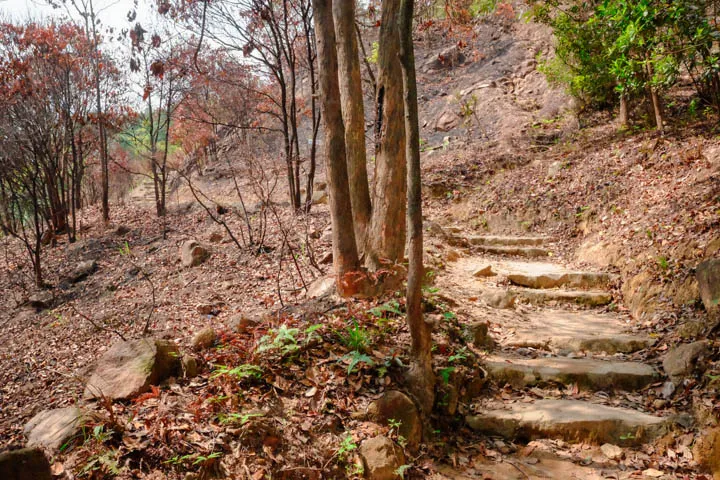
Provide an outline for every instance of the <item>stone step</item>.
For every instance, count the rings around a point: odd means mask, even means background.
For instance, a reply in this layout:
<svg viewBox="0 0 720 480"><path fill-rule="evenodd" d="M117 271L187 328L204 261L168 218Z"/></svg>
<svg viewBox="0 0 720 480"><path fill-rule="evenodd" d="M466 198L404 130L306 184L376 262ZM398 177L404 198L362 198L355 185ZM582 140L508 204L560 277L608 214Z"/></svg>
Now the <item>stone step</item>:
<svg viewBox="0 0 720 480"><path fill-rule="evenodd" d="M550 251L540 247L524 246L509 246L482 245L475 247L480 251L487 254L511 256L517 256L529 258L541 258L550 256Z"/></svg>
<svg viewBox="0 0 720 480"><path fill-rule="evenodd" d="M603 352L610 354L635 352L652 346L656 341L649 336L626 333L627 327L623 320L615 316L584 312L545 311L529 314L523 321L513 328L509 336L501 340L502 346L513 347L528 347L553 350L562 353L578 352L582 351L593 353Z"/></svg>
<svg viewBox="0 0 720 480"><path fill-rule="evenodd" d="M571 442L611 443L621 446L636 446L650 441L666 433L668 429L668 423L666 419L649 415L635 410L613 407L575 400L539 400L532 403L517 403L510 405L508 409L491 410L465 417L470 428L486 434L500 436L506 439L528 441L541 438L557 438Z"/></svg>
<svg viewBox="0 0 720 480"><path fill-rule="evenodd" d="M634 362L622 362L580 358L576 359L555 357L531 359L523 358L507 358L494 356L485 360L484 365L488 373L489 377L500 383L507 383L517 388L521 388L546 383L557 383L566 385L577 384L579 388L591 390L638 390L658 380L659 374L652 366Z"/></svg>
<svg viewBox="0 0 720 480"><path fill-rule="evenodd" d="M468 241L471 245L480 246L538 246L547 244L551 240L546 237L526 236L528 237L514 236L468 236Z"/></svg>
<svg viewBox="0 0 720 480"><path fill-rule="evenodd" d="M542 290L521 288L523 289L512 289L508 291L518 299L537 305L553 302L557 303L574 304L592 307L608 305L612 302L612 297L611 293L603 291L563 290Z"/></svg>
<svg viewBox="0 0 720 480"><path fill-rule="evenodd" d="M612 274L595 272L567 271L569 272L562 272L553 273L545 272L520 272L510 273L506 276L510 282L515 285L535 289L545 289L563 287L578 289L586 289L607 287L615 278Z"/></svg>

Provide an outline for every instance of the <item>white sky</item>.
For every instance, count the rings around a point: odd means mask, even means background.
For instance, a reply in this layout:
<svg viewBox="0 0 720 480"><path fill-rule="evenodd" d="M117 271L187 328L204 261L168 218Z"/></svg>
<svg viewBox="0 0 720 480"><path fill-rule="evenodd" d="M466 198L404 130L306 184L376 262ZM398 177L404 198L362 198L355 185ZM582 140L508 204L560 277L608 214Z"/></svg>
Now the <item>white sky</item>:
<svg viewBox="0 0 720 480"><path fill-rule="evenodd" d="M44 0L0 0L0 19L22 20L28 18L41 18L60 17L66 14L66 8L54 9ZM127 19L127 13L135 8L133 0L94 0L94 4L97 15L105 27L111 27L115 29L115 33L132 26ZM154 4L154 0L139 0L137 21L145 25L149 24L152 10L150 3ZM71 4L67 4L75 19L80 20Z"/></svg>

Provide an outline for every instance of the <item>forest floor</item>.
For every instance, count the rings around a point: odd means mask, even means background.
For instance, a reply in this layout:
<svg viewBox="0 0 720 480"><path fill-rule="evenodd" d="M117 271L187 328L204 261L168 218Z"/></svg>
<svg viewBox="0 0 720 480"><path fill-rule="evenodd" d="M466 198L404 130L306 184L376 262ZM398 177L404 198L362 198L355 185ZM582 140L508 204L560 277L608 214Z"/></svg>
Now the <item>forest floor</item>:
<svg viewBox="0 0 720 480"><path fill-rule="evenodd" d="M548 33L536 25L487 22L474 26L462 63L437 69L431 65L457 38L430 32L418 39L425 197L427 287L426 313L435 323L435 367L442 375L438 395L449 398L433 418L433 434L418 452L408 452L405 478L702 478L690 449L705 425L713 423L718 399L708 383L720 370L712 357L706 377L692 381L663 403L661 380L637 392L605 395L569 385L513 387L486 379L486 352L472 344L467 326L485 320L503 352L525 319L544 308L522 300L506 309L496 309L480 294L483 287L509 288L503 276L483 282L467 274L475 267L507 264L508 258L485 253L455 240L481 234L552 237L552 261L564 267L613 273L612 300L596 313L620 317L633 334L653 337L653 345L615 359L645 362L658 368L665 352L682 339L699 337L682 329L705 319L691 280L697 262L720 251L720 145L712 118L686 116L684 92L674 92L668 135L660 137L643 124L641 106L634 111L637 129L619 132L608 115L575 116L569 98L547 85L536 64L549 50ZM114 468L123 468L116 478L198 478L187 474L236 478L343 478L357 473L356 451L363 439L382 433L398 441L398 430L368 421L366 407L386 391L401 387L409 337L403 316L403 294L394 291L382 298L345 303L333 297L308 302L303 286L323 277L332 269L321 261L330 250L328 207L318 204L309 215L294 215L281 205L269 212L264 251L241 250L184 190L173 199L166 221L158 221L143 198L130 198L125 205L113 205L112 223L128 227L127 234L103 227L96 208L82 211L80 242L71 245L63 239L45 252L44 267L56 307L39 312L26 305L33 290L22 254L12 242L4 242L0 292L0 446L24 445L23 426L38 411L81 403L84 382L93 364L120 336L137 339L148 321L154 336L169 339L201 360L200 374L193 378L173 378L134 402L92 406L110 436L88 434L54 460L58 478L109 478ZM582 400L636 408L665 418L695 415L695 426L678 427L670 437L639 447L624 447L622 459L608 459L593 442L503 440L471 431L463 417L490 403L526 403L539 398ZM212 248L209 261L188 270L180 265L179 248L188 239L200 239ZM238 211L230 180L201 179L213 199ZM63 282L78 262L95 259L99 270L78 284ZM215 348L193 351L192 336L207 326L220 332ZM654 288L652 297L639 300L627 287L641 273ZM221 367L245 364L258 365L261 373L242 378L220 373ZM258 319L258 325L239 333L230 326L240 316ZM242 229L241 219L233 213L222 214L233 232ZM543 357L542 348L526 347L529 359ZM297 254L284 252L284 235ZM283 199L281 183L274 197L279 205Z"/></svg>

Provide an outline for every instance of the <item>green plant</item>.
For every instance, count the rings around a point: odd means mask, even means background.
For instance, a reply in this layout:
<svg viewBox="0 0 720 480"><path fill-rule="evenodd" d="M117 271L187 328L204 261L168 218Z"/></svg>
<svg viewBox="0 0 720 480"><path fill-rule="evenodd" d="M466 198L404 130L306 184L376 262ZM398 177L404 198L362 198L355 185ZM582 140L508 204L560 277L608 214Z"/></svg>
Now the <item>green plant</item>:
<svg viewBox="0 0 720 480"><path fill-rule="evenodd" d="M79 473L79 476L95 476L93 472L101 472L102 478L106 478L108 476L113 476L122 473L122 469L118 465L117 451L115 450L108 449L90 457L85 464Z"/></svg>
<svg viewBox="0 0 720 480"><path fill-rule="evenodd" d="M404 479L405 472L411 467L411 465L405 464L400 466L393 472L397 475L403 479Z"/></svg>
<svg viewBox="0 0 720 480"><path fill-rule="evenodd" d="M367 329L361 326L354 320L352 324L345 329L345 334L339 334L342 344L353 350L360 352L365 352L370 347L371 341L370 335Z"/></svg>
<svg viewBox="0 0 720 480"><path fill-rule="evenodd" d="M357 449L358 445L355 443L351 434L347 434L343 439L335 455L344 462L346 460L347 454Z"/></svg>
<svg viewBox="0 0 720 480"><path fill-rule="evenodd" d="M444 384L447 385L449 384L451 374L455 371L455 367L444 367L439 370L439 374Z"/></svg>
<svg viewBox="0 0 720 480"><path fill-rule="evenodd" d="M469 8L470 13L473 17L484 16L491 14L495 12L497 8L497 0L474 0Z"/></svg>
<svg viewBox="0 0 720 480"><path fill-rule="evenodd" d="M216 378L225 375L236 377L239 380L250 378L258 379L262 378L263 369L257 365L247 364L243 364L233 368L223 365L214 365L215 370L211 376L211 378Z"/></svg>
<svg viewBox="0 0 720 480"><path fill-rule="evenodd" d="M369 309L368 312L374 316L379 317L383 317L387 312L392 313L398 315L402 315L402 311L400 310L400 306L399 302L395 301L389 301L379 306Z"/></svg>
<svg viewBox="0 0 720 480"><path fill-rule="evenodd" d="M468 352L467 347L460 347L454 354L449 357L448 358L448 362L451 363L460 362L466 359L467 359Z"/></svg>
<svg viewBox="0 0 720 480"><path fill-rule="evenodd" d="M371 50L371 54L367 57L367 61L371 64L377 64L378 60L379 52L379 43L376 41L372 43Z"/></svg>
<svg viewBox="0 0 720 480"><path fill-rule="evenodd" d="M350 375L358 364L363 363L367 364L369 366L373 366L374 362L371 357L367 355L356 350L355 350L347 354L342 357L342 360L349 360L349 363L347 371L348 375Z"/></svg>
<svg viewBox="0 0 720 480"><path fill-rule="evenodd" d="M233 413L226 414L218 414L218 420L223 424L235 424L244 425L249 422L252 418L261 417L265 415L262 413Z"/></svg>
<svg viewBox="0 0 720 480"><path fill-rule="evenodd" d="M300 331L298 328L289 328L283 324L277 329L272 329L259 340L257 350L259 352L264 352L270 350L279 350L283 356L284 355L293 352L299 348L297 337Z"/></svg>
<svg viewBox="0 0 720 480"><path fill-rule="evenodd" d="M668 260L665 256L661 256L657 258L657 261L658 265L663 272L669 271L670 265Z"/></svg>

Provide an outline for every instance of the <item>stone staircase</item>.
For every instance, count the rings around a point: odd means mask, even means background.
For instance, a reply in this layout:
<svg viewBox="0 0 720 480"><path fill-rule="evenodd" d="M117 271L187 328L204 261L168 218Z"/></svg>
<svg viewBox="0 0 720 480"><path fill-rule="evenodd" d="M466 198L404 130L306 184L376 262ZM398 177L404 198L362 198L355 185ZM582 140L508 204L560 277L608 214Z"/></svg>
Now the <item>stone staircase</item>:
<svg viewBox="0 0 720 480"><path fill-rule="evenodd" d="M154 184L152 178L143 177L142 181L129 193L129 199L135 203L143 205L155 205L155 201Z"/></svg>
<svg viewBox="0 0 720 480"><path fill-rule="evenodd" d="M471 253L448 266L447 283L440 287L453 290L453 298L468 299L461 304L472 317L488 318L490 332L499 347L483 361L488 378L498 386L512 389L518 394L494 398L478 399L466 421L471 428L488 435L514 441L529 441L539 439L557 439L572 442L609 443L621 446L637 446L654 439L668 431L669 419L644 413L641 402L626 402L624 393L635 392L659 381L661 375L653 366L631 359L632 354L653 345L654 339L644 334L632 331L629 321L618 314L595 310L613 302L611 287L617 278L609 273L569 269L557 262L552 254L552 239L540 237L461 236L461 228L449 228L458 241L464 240Z"/></svg>

